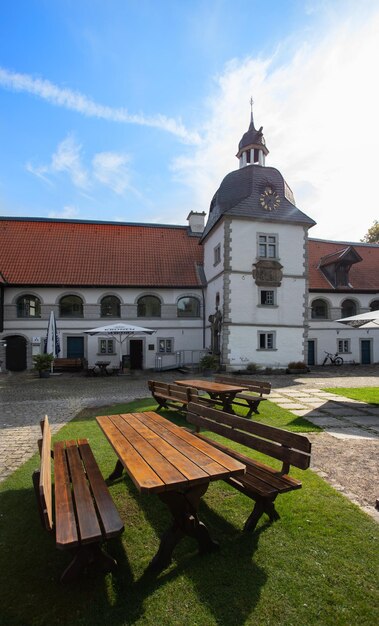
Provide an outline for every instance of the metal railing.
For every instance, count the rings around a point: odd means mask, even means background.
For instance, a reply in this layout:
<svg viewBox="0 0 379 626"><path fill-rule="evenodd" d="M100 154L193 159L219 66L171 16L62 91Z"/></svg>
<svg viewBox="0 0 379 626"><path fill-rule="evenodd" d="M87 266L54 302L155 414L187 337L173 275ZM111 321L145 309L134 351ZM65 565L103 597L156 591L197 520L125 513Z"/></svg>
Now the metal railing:
<svg viewBox="0 0 379 626"><path fill-rule="evenodd" d="M207 350L183 350L172 353L160 353L155 355L155 371L162 371L166 369L176 369L182 367L187 367L191 369L197 369L202 356L208 352Z"/></svg>

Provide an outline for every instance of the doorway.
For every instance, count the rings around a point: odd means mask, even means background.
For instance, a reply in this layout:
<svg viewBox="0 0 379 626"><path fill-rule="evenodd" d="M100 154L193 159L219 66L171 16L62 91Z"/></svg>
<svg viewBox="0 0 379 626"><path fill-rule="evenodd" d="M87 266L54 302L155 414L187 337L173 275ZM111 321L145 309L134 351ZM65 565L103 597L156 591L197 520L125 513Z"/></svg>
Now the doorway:
<svg viewBox="0 0 379 626"><path fill-rule="evenodd" d="M361 340L360 344L361 352L361 364L371 364L371 340Z"/></svg>
<svg viewBox="0 0 379 626"><path fill-rule="evenodd" d="M27 360L26 347L27 343L25 337L14 335L16 336L10 336L6 338L6 361L5 365L7 370L12 371L24 371L27 367Z"/></svg>
<svg viewBox="0 0 379 626"><path fill-rule="evenodd" d="M313 340L308 340L308 353L307 364L310 365L315 365L315 340L311 339Z"/></svg>
<svg viewBox="0 0 379 626"><path fill-rule="evenodd" d="M67 338L67 358L84 358L84 338L79 336L72 336Z"/></svg>
<svg viewBox="0 0 379 626"><path fill-rule="evenodd" d="M130 369L133 370L138 369L142 369L143 363L143 340L138 340L130 339Z"/></svg>

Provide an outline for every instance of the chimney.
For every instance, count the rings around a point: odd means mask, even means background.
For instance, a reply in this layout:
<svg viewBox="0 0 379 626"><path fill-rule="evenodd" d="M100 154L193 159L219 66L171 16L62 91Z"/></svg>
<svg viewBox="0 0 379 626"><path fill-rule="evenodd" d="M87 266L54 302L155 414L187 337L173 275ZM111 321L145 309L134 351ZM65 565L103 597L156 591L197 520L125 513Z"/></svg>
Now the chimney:
<svg viewBox="0 0 379 626"><path fill-rule="evenodd" d="M205 224L205 218L206 212L197 212L191 211L188 216L187 219L189 223L190 232L200 234L203 232Z"/></svg>

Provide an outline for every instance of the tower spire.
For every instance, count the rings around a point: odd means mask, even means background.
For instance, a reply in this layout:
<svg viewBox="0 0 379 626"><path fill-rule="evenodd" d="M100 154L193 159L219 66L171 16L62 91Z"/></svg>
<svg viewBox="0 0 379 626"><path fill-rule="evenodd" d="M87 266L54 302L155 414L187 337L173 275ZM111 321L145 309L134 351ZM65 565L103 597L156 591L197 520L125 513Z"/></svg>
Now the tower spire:
<svg viewBox="0 0 379 626"><path fill-rule="evenodd" d="M263 166L265 165L265 157L268 153L263 134L263 127L260 127L258 131L255 127L253 116L253 106L254 102L252 97L250 97L250 124L247 132L243 136L239 144L237 156L240 162L240 168L247 165L256 164Z"/></svg>

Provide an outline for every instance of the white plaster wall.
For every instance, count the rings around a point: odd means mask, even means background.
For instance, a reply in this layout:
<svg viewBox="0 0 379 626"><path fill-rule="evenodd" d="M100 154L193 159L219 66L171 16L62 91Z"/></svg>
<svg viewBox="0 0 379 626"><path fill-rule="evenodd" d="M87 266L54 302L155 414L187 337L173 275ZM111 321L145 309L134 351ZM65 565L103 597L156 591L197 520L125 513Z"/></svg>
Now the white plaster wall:
<svg viewBox="0 0 379 626"><path fill-rule="evenodd" d="M231 230L231 252L232 266L234 271L251 272L253 263L257 262L258 240L258 234L272 234L278 236L278 260L284 267L284 271L286 275L298 274L303 275L304 271L304 230L302 226L276 223L262 222L236 219L232 221Z"/></svg>
<svg viewBox="0 0 379 626"><path fill-rule="evenodd" d="M264 329L276 333L276 344L280 348L273 350L259 350L258 345L258 332L261 328L250 326L229 326L230 336L229 346L231 347L229 355L230 368L235 369L245 368L248 363L253 363L268 367L286 367L290 361L300 361L304 360L304 356L302 352L302 343L303 329L268 327Z"/></svg>
<svg viewBox="0 0 379 626"><path fill-rule="evenodd" d="M48 320L51 310L55 310L61 349L60 357L66 357L66 344L68 336L80 336L84 338L84 354L90 364L106 357L99 353L99 336L88 336L84 330L118 322L121 318L100 318L100 299L108 294L118 295L123 305L134 305L141 294L156 294L162 301L162 312L167 318L146 318L128 317L127 320L132 324L148 327L156 331L153 335L136 337L144 341L143 360L143 368L155 368L159 338L172 339L174 352L184 352L181 357L185 362L198 361L200 353L203 349L203 306L201 290L164 289L160 290L116 289L87 288L81 289L68 289L50 288L28 289L11 288L5 290L4 298L5 314L3 338L9 335L22 335L27 339L28 367L32 367L31 355L42 351L47 330ZM82 297L86 313L86 306L93 305L90 316L82 318L59 318L58 301L65 294L75 294ZM42 304L42 318L16 318L14 303L19 296L26 293L38 296ZM201 318L176 318L176 304L179 297L189 295L198 297L201 304ZM107 355L105 360L110 360L112 365L119 365L119 347L116 343L116 352L112 355ZM129 342L123 345L123 354L128 354ZM170 360L177 358L163 356L163 360L170 366ZM167 313L163 313L166 305L171 306ZM154 344L154 350L148 350L149 344Z"/></svg>
<svg viewBox="0 0 379 626"><path fill-rule="evenodd" d="M361 341L367 340L371 341L371 357L372 363L379 363L379 329L355 329L335 321L341 317L341 305L345 299L351 299L357 303L357 314L369 311L371 302L378 299L379 295L359 293L321 293L313 292L309 294L309 305L311 305L312 301L319 298L325 300L329 306L329 314L331 319L323 320L312 320L309 312L309 325L308 340L315 340L316 354L316 364L322 364L327 352L333 353L337 352L339 339L346 339L350 340L350 352L346 353L340 353L345 362L350 362L361 363Z"/></svg>
<svg viewBox="0 0 379 626"><path fill-rule="evenodd" d="M230 276L231 298L231 319L233 323L254 323L282 325L288 326L293 325L299 325L303 326L305 280L302 278L283 278L281 286L274 289L277 297L277 304L273 306L264 306L260 305L259 288L256 284L251 274L233 274Z"/></svg>

